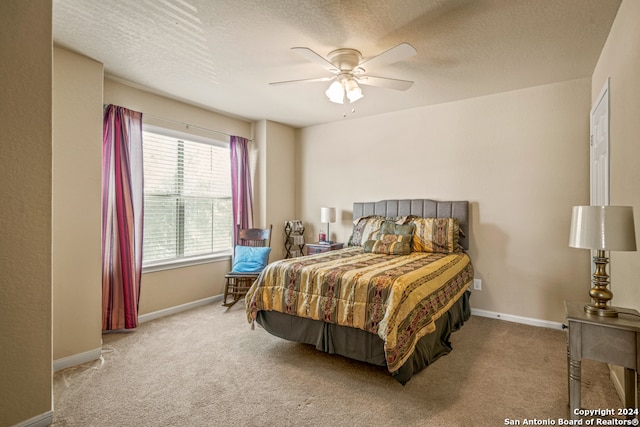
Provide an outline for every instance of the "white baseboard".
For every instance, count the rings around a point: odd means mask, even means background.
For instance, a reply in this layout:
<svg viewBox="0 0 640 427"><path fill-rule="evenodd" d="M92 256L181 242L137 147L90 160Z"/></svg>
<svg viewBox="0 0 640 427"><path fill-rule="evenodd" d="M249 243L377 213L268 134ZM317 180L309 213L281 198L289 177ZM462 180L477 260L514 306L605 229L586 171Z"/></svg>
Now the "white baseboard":
<svg viewBox="0 0 640 427"><path fill-rule="evenodd" d="M174 314L191 309L221 301L224 296L220 295L199 300L173 307L138 316L139 323L150 321L155 319ZM99 348L59 359L53 361L53 366L54 372L70 367L79 365L99 359L102 352L102 348Z"/></svg>
<svg viewBox="0 0 640 427"><path fill-rule="evenodd" d="M216 296L210 297L176 306L142 315L138 317L139 323L147 322L159 318L174 314L202 306L214 303L218 301L222 301L223 295L218 295Z"/></svg>
<svg viewBox="0 0 640 427"><path fill-rule="evenodd" d="M559 322L554 322L532 318L525 317L507 314L472 308L471 310L471 314L476 316L485 317L508 321L518 323L534 326L563 330L563 324Z"/></svg>
<svg viewBox="0 0 640 427"><path fill-rule="evenodd" d="M608 364L610 371L610 378L614 386L622 404L624 404L625 400L624 379L624 368Z"/></svg>
<svg viewBox="0 0 640 427"><path fill-rule="evenodd" d="M54 415L53 411L48 411L44 413L14 425L13 427L45 427L50 426L53 422L53 415Z"/></svg>
<svg viewBox="0 0 640 427"><path fill-rule="evenodd" d="M53 361L53 368L54 372L70 367L79 365L99 359L101 355L102 350L101 348L97 348L85 352L76 354L66 357L59 359Z"/></svg>

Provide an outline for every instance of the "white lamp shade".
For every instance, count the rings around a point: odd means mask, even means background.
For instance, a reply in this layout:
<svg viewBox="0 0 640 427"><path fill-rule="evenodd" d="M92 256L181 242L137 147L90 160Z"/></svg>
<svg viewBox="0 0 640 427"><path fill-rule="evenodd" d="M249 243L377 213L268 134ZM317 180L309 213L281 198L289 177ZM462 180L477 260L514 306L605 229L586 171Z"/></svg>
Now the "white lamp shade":
<svg viewBox="0 0 640 427"><path fill-rule="evenodd" d="M342 104L344 103L344 89L342 84L338 81L334 81L330 86L325 93L331 102Z"/></svg>
<svg viewBox="0 0 640 427"><path fill-rule="evenodd" d="M321 223L334 223L336 220L336 209L333 207L322 207L321 210L320 219Z"/></svg>
<svg viewBox="0 0 640 427"><path fill-rule="evenodd" d="M347 93L347 97L351 103L355 102L363 97L361 88L360 88L355 80L351 79L345 83L345 89Z"/></svg>
<svg viewBox="0 0 640 427"><path fill-rule="evenodd" d="M596 250L613 251L636 251L635 231L632 207L626 206L574 206L572 212L571 229L569 243L570 247Z"/></svg>
<svg viewBox="0 0 640 427"><path fill-rule="evenodd" d="M351 103L355 102L360 99L364 97L363 96L361 89L359 87L355 87L357 88L351 90L347 93L347 97Z"/></svg>

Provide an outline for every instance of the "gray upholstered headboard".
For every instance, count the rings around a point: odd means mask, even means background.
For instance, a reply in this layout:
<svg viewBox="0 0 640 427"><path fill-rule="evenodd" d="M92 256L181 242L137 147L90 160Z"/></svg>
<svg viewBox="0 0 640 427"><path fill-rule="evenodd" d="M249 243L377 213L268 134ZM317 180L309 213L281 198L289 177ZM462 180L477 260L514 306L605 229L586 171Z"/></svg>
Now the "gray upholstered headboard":
<svg viewBox="0 0 640 427"><path fill-rule="evenodd" d="M405 199L403 200L384 200L376 202L355 202L353 205L353 219L369 215L378 215L392 217L398 216L413 215L432 218L441 218L450 217L458 219L460 227L464 233L464 237L460 239L460 243L465 249L469 249L469 201L438 201L427 199Z"/></svg>

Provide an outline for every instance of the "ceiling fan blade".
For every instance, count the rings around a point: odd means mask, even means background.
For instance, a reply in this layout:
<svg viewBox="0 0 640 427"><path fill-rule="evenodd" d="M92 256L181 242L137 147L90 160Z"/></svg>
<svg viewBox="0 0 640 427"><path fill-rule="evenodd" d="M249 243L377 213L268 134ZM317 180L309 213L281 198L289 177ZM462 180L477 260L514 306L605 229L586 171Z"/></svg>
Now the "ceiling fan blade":
<svg viewBox="0 0 640 427"><path fill-rule="evenodd" d="M363 67L366 65L366 69L374 69L397 62L402 61L416 55L417 51L409 43L402 43L378 55L368 59L358 65L358 67Z"/></svg>
<svg viewBox="0 0 640 427"><path fill-rule="evenodd" d="M404 91L408 90L412 86L414 82L412 81L389 78L373 76L363 75L365 76L356 76L355 78L359 84L368 85L382 87L395 90Z"/></svg>
<svg viewBox="0 0 640 427"><path fill-rule="evenodd" d="M316 82L327 82L335 79L336 77L337 76L332 76L330 77L323 77L317 78L303 79L284 81L274 82L268 83L271 85L282 85L299 83Z"/></svg>
<svg viewBox="0 0 640 427"><path fill-rule="evenodd" d="M314 51L308 48L304 47L293 47L292 50L304 58L321 66L327 70L335 73L339 71L333 64L320 55Z"/></svg>

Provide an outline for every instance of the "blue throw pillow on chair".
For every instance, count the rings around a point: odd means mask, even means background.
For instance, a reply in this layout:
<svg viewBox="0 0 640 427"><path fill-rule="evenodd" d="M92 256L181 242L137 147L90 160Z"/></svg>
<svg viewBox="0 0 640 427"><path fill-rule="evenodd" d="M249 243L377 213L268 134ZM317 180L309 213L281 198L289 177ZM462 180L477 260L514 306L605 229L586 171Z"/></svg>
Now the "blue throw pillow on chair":
<svg viewBox="0 0 640 427"><path fill-rule="evenodd" d="M232 272L243 273L259 273L266 267L271 249L270 247L261 247L239 246L235 246L235 255L233 261L233 265Z"/></svg>

